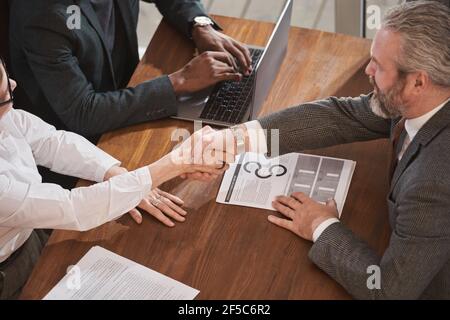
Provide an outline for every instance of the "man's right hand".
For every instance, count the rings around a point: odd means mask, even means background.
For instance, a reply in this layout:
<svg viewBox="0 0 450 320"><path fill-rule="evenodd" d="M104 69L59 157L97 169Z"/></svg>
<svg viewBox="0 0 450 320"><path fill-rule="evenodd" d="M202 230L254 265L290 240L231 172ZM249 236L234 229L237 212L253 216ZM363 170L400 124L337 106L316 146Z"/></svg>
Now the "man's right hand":
<svg viewBox="0 0 450 320"><path fill-rule="evenodd" d="M168 76L177 95L182 94L195 92L211 86L219 82L228 80L235 81L240 81L243 75L236 71L234 59L230 54L223 52L213 52L207 51L194 58L180 70Z"/></svg>

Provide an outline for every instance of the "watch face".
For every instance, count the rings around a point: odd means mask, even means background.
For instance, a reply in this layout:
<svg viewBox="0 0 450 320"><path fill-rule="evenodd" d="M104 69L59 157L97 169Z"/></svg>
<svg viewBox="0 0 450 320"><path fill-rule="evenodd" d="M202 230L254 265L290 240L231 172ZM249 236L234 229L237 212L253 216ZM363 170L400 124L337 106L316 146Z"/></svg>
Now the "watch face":
<svg viewBox="0 0 450 320"><path fill-rule="evenodd" d="M200 17L195 17L194 20L195 23L201 25L208 25L213 24L212 20L209 18L205 16L198 16Z"/></svg>

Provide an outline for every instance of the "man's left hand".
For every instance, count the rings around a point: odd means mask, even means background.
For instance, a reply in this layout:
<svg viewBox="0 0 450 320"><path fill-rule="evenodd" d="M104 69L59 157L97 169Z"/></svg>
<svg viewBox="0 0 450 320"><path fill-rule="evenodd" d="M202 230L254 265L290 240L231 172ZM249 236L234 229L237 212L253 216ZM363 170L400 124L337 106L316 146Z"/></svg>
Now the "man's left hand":
<svg viewBox="0 0 450 320"><path fill-rule="evenodd" d="M331 218L338 218L338 212L335 200L329 200L326 205L321 204L311 199L303 193L295 192L290 197L284 196L278 196L275 201L272 202L273 207L288 219L281 218L271 215L268 218L269 221L281 227L286 229L307 240L312 241L315 229L323 222Z"/></svg>
<svg viewBox="0 0 450 320"><path fill-rule="evenodd" d="M237 65L234 66L236 71L241 70L242 73L247 76L251 74L252 69L250 52L247 47L223 33L217 31L211 26L194 26L192 32L192 36L197 48L200 53L207 51L216 51L230 53L239 63L241 67L240 69Z"/></svg>

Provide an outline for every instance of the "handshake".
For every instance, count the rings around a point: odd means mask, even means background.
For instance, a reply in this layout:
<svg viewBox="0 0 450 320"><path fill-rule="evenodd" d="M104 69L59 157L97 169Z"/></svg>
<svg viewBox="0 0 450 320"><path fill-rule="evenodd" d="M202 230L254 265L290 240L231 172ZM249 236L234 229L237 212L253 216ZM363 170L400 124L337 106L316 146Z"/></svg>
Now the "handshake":
<svg viewBox="0 0 450 320"><path fill-rule="evenodd" d="M150 174L152 182L152 187L156 188L163 183L176 177L189 178L204 181L210 181L216 178L228 169L230 163L234 162L237 155L248 151L265 153L266 141L261 130L249 129L246 124L228 129L217 131L207 126L192 135L159 160L146 166ZM138 207L153 215L167 226L174 226L174 223L167 217L169 216L177 221L184 221L186 212L180 206L184 202L180 199L155 188L151 194L142 200ZM105 177L105 181L114 176L124 173L126 169L118 167L112 167ZM143 220L137 209L132 209L130 213L134 220L139 223ZM258 133L255 138L254 133Z"/></svg>
<svg viewBox="0 0 450 320"><path fill-rule="evenodd" d="M228 169L230 163L234 163L236 155L249 150L244 148L238 152L236 130L242 130L241 134L245 137L245 126L234 130L228 129L218 131L207 126L196 132L185 141L179 145L169 154L172 163L183 171L181 178L189 178L197 180L208 181L214 179Z"/></svg>
<svg viewBox="0 0 450 320"><path fill-rule="evenodd" d="M254 129L249 130L246 123L235 127L218 131L207 126L197 131L162 158L148 167L150 171L154 185L158 185L173 178L177 177L188 178L205 181L209 181L214 179L228 169L230 163L234 162L237 155L246 152L265 153L267 150L265 137L261 129L254 130Z"/></svg>

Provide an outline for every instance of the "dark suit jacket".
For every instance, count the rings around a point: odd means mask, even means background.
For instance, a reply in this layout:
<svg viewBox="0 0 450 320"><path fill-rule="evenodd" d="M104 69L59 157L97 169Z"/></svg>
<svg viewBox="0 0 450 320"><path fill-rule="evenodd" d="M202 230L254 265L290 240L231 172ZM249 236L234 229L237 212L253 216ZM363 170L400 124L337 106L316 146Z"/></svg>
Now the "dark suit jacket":
<svg viewBox="0 0 450 320"><path fill-rule="evenodd" d="M28 106L16 106L28 110L61 129L67 129L88 136L94 136L116 128L145 121L167 117L176 113L176 98L171 83L166 75L143 83L133 88L124 88L138 63L138 47L136 30L139 10L139 0L116 0L118 10L122 18L119 21L124 31L123 37L116 38L115 50L121 52L115 62L106 48L102 29L89 0L11 0L10 17L10 30L12 73L19 85L23 87L32 105ZM155 0L150 2L154 2L162 14L183 34L188 35L190 22L196 16L206 14L199 0ZM66 25L69 15L66 9L72 5L78 5L81 10L81 29L70 30ZM120 74L115 73L115 63L120 65Z"/></svg>
<svg viewBox="0 0 450 320"><path fill-rule="evenodd" d="M395 171L387 199L389 212L380 214L388 214L392 231L389 246L381 257L342 223L333 224L324 231L312 247L309 255L313 262L337 281L353 296L360 299L414 299L421 298L450 299L450 101L421 128L405 152ZM346 143L390 137L396 121L382 119L372 112L369 105L370 96L362 96L358 98L332 98L291 108L265 117L260 120L262 127L267 129L274 128L279 129L280 143L280 152L285 153ZM371 274L367 272L368 267L373 265L379 266L381 273L381 289L369 289L366 282ZM398 144L400 150L406 135L404 131Z"/></svg>

